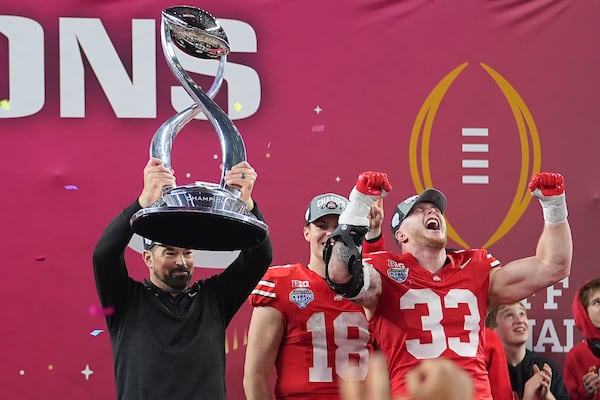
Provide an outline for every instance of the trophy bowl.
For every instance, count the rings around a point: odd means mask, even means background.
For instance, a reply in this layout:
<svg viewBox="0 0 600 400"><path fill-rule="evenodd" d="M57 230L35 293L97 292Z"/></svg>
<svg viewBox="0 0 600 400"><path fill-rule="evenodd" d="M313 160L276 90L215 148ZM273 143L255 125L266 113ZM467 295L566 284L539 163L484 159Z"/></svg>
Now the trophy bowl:
<svg viewBox="0 0 600 400"><path fill-rule="evenodd" d="M157 242L185 248L212 250L228 250L241 249L255 246L266 238L267 227L265 223L257 219L247 211L245 203L218 185L212 185L208 183L198 183L190 185L176 187L165 192L160 200L150 207L142 209L135 214L132 220L134 231Z"/></svg>

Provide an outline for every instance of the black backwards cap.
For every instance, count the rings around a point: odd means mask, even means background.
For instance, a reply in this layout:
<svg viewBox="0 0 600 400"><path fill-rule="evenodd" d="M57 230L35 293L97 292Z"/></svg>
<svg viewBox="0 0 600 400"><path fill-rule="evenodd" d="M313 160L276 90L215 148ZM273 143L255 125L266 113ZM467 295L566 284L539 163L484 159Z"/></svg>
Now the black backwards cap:
<svg viewBox="0 0 600 400"><path fill-rule="evenodd" d="M396 206L391 222L391 227L394 237L402 222L418 203L426 202L433 203L441 212L443 214L446 208L447 202L445 195L441 191L432 188L424 190L421 194L411 196Z"/></svg>
<svg viewBox="0 0 600 400"><path fill-rule="evenodd" d="M329 215L337 215L339 216L346 207L348 200L342 196L332 193L325 193L327 194L316 195L311 201L306 211L305 218L306 224L311 223L324 216Z"/></svg>
<svg viewBox="0 0 600 400"><path fill-rule="evenodd" d="M143 237L144 250L150 250L153 246L157 245L161 245L161 243L153 241L153 240Z"/></svg>

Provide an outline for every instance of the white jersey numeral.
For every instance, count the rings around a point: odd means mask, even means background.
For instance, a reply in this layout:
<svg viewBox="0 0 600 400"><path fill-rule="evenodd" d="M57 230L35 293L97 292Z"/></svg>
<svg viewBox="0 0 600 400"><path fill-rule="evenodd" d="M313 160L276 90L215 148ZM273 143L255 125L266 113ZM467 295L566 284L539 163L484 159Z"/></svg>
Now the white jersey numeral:
<svg viewBox="0 0 600 400"><path fill-rule="evenodd" d="M367 347L370 337L367 321L361 312L341 312L333 321L333 339L336 347L335 354L335 373L344 379L344 373L354 360L358 359L359 379L362 380L366 378L368 368L369 354ZM307 322L307 331L312 334L313 354L313 366L309 367L309 382L333 382L333 368L328 365L328 359L327 336L324 312L318 312L311 315ZM358 337L349 339L349 327L355 327L358 331Z"/></svg>
<svg viewBox="0 0 600 400"><path fill-rule="evenodd" d="M422 330L431 333L431 343L422 343L420 339L411 339L405 341L407 349L416 359L434 358L438 357L448 348L463 357L475 357L479 343L480 319L477 297L468 289L451 289L443 298L443 305L441 297L430 289L410 289L400 298L400 310L406 310L415 309L417 304L426 304L429 314L421 317ZM468 342L461 341L460 337L449 336L441 322L444 317L444 309L457 309L459 304L467 304L470 314L464 316L463 330L468 332Z"/></svg>

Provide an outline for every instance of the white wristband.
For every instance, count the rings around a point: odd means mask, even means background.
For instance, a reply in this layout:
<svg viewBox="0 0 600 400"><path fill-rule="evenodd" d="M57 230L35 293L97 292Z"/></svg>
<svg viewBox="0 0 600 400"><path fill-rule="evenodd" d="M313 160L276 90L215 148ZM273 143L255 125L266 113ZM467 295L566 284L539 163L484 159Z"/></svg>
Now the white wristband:
<svg viewBox="0 0 600 400"><path fill-rule="evenodd" d="M339 225L345 224L359 226L369 226L369 220L370 206L373 201L373 197L359 192L354 187L350 194L348 203L345 209L340 216L338 220Z"/></svg>
<svg viewBox="0 0 600 400"><path fill-rule="evenodd" d="M567 221L568 212L566 202L565 194L563 194L543 199L539 199L540 203L542 207L544 219L545 223L554 224L563 223Z"/></svg>

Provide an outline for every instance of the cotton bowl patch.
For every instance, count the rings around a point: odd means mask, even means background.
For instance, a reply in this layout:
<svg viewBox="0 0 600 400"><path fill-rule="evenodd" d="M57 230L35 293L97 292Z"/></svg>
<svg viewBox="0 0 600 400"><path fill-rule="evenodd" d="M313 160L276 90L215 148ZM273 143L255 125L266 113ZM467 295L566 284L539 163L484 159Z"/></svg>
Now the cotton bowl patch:
<svg viewBox="0 0 600 400"><path fill-rule="evenodd" d="M308 304L314 300L314 294L312 290L304 288L298 288L291 291L289 295L290 302L296 304L300 309L304 309Z"/></svg>

